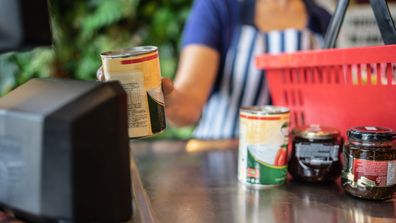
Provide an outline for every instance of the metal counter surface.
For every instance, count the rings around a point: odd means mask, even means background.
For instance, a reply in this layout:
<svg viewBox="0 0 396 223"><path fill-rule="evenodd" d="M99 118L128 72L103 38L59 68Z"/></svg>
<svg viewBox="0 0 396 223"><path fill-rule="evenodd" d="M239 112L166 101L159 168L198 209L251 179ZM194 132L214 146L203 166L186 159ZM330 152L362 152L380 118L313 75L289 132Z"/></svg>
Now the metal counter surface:
<svg viewBox="0 0 396 223"><path fill-rule="evenodd" d="M187 151L185 142L176 141L142 142L131 142L132 156L136 162L138 167L142 184L146 191L150 215L155 222L184 223L239 222L292 223L312 223L316 222L323 223L351 223L355 222L382 223L396 223L396 193L392 200L382 201L370 201L354 198L343 193L339 178L335 183L328 185L311 185L295 182L290 179L286 185L262 189L255 189L247 187L237 181L237 147L219 150L215 148L200 152L194 151Z"/></svg>

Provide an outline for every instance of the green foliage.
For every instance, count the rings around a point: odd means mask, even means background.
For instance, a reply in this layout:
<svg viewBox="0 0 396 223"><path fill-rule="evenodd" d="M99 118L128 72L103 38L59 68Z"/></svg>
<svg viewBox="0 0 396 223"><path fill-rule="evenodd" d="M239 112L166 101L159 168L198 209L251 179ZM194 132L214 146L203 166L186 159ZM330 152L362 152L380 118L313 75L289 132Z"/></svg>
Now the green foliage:
<svg viewBox="0 0 396 223"><path fill-rule="evenodd" d="M14 53L2 55L0 59L1 68L0 73L0 96L6 92L27 80L36 77L48 76L65 77L80 79L95 79L96 71L101 64L100 53L105 51L141 45L155 45L159 47L162 76L173 77L176 71L177 61L179 53L179 44L183 26L190 9L192 0L148 0L144 1L140 0L77 0L73 1L55 0L50 0L50 8L54 41L53 49L43 48L36 49L32 52Z"/></svg>
<svg viewBox="0 0 396 223"><path fill-rule="evenodd" d="M54 23L55 47L57 64L62 64L62 69L59 69L61 77L63 72L74 78L81 79L94 79L96 71L101 62L99 56L101 52L116 49L130 47L140 45L159 45L161 66L163 76L173 77L176 69L179 50L179 43L183 26L189 12L191 6L192 0L185 0L171 1L167 0L157 1L121 0L111 1L105 0L75 1L72 3L61 0L52 0L52 15Z"/></svg>
<svg viewBox="0 0 396 223"><path fill-rule="evenodd" d="M164 0L160 1L143 1L139 8L141 13L138 14L137 20L146 23L141 25L140 33L143 40L142 44L147 45L157 45L160 49L160 58L162 75L168 77L173 77L176 71L178 55L179 55L179 49L183 25L188 16L192 4L192 0Z"/></svg>
<svg viewBox="0 0 396 223"><path fill-rule="evenodd" d="M0 55L0 97L15 87L23 83L32 78L39 77L49 77L51 72L52 64L54 56L52 50L48 48L38 48L28 52L24 52L20 53L12 52Z"/></svg>
<svg viewBox="0 0 396 223"><path fill-rule="evenodd" d="M54 49L58 66L58 75L63 76L68 76L78 79L94 79L96 71L101 63L99 56L101 52L112 49L128 47L133 43L130 42L133 31L130 27L135 18L135 13L137 9L138 0L118 0L114 1L102 0L89 0L91 1L80 0L71 2L60 0L52 0L51 12L52 16L55 45Z"/></svg>
<svg viewBox="0 0 396 223"><path fill-rule="evenodd" d="M0 55L0 97L15 87L34 77L47 77L52 76L79 79L95 79L97 69L101 64L100 53L105 51L142 45L155 45L159 47L162 76L173 77L176 71L181 33L193 0L76 0L72 1L58 0L49 0L54 42L52 49L46 48L39 48L29 52L9 53ZM186 138L190 136L191 128L179 130L168 128L165 134L161 134L159 138L170 137Z"/></svg>

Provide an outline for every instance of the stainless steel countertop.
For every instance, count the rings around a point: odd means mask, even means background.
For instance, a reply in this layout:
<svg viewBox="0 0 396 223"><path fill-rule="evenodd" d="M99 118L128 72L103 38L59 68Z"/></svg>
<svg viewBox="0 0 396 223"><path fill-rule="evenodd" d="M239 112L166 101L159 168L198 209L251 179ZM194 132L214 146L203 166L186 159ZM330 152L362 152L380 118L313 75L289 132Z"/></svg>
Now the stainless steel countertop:
<svg viewBox="0 0 396 223"><path fill-rule="evenodd" d="M186 143L178 141L166 141L152 142L138 141L131 143L132 156L138 167L142 185L147 194L142 197L147 199L143 213L151 217L142 217L143 221L150 222L188 223L235 222L241 223L248 222L283 223L312 223L316 222L325 223L349 223L358 222L379 223L396 222L396 193L392 200L377 202L357 199L343 193L338 180L333 184L323 186L302 184L289 179L287 185L262 189L253 189L245 186L237 181L237 146L227 149L210 148L204 151L186 150ZM140 198L137 203L145 203Z"/></svg>

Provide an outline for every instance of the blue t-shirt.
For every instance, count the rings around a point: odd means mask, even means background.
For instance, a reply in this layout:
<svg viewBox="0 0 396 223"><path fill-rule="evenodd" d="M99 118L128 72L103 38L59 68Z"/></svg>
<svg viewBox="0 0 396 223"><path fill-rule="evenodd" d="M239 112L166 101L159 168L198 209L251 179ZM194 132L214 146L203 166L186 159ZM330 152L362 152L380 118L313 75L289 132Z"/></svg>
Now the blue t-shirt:
<svg viewBox="0 0 396 223"><path fill-rule="evenodd" d="M201 44L212 48L220 53L220 62L216 79L208 102L205 107L200 121L194 134L195 137L208 139L231 138L237 137L239 131L237 110L239 106L269 104L265 78L256 72L254 66L251 62L256 54L266 49L267 53L276 52L291 52L295 50L302 50L312 48L307 46L301 47L302 36L309 37L303 32L292 30L275 31L271 33L259 33L254 24L254 8L255 0L246 0L242 3L237 0L196 0L185 28L183 39L183 47L192 44ZM315 34L324 34L331 16L324 10L316 5L312 1L304 0L309 17L306 29ZM266 40L265 47L261 44L260 39ZM238 66L232 65L232 60L237 61ZM252 52L246 52L247 47ZM240 40L243 36L244 41Z"/></svg>
<svg viewBox="0 0 396 223"><path fill-rule="evenodd" d="M184 47L191 44L202 44L217 50L220 54L220 64L218 74L222 73L227 52L230 46L235 28L240 20L241 1L235 0L195 0L190 14L185 26L183 34L182 45ZM327 11L317 5L311 0L304 0L309 17L308 28L317 33L324 35L331 17ZM219 83L219 79L218 77L213 89L216 90Z"/></svg>

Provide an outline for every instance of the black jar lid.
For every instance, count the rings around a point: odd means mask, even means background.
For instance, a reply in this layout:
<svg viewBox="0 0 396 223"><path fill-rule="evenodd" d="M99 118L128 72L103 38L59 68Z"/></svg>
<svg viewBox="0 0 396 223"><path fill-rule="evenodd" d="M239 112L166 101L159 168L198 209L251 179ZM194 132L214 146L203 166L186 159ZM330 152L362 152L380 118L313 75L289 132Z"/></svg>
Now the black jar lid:
<svg viewBox="0 0 396 223"><path fill-rule="evenodd" d="M396 139L396 132L389 128L382 127L376 126L359 126L348 129L347 134L348 138L356 140L369 141L391 141L395 139Z"/></svg>
<svg viewBox="0 0 396 223"><path fill-rule="evenodd" d="M292 131L293 135L303 138L308 139L333 139L338 137L340 133L337 129L330 127L325 126L321 126L317 124L312 124L310 125L304 125L295 127Z"/></svg>

